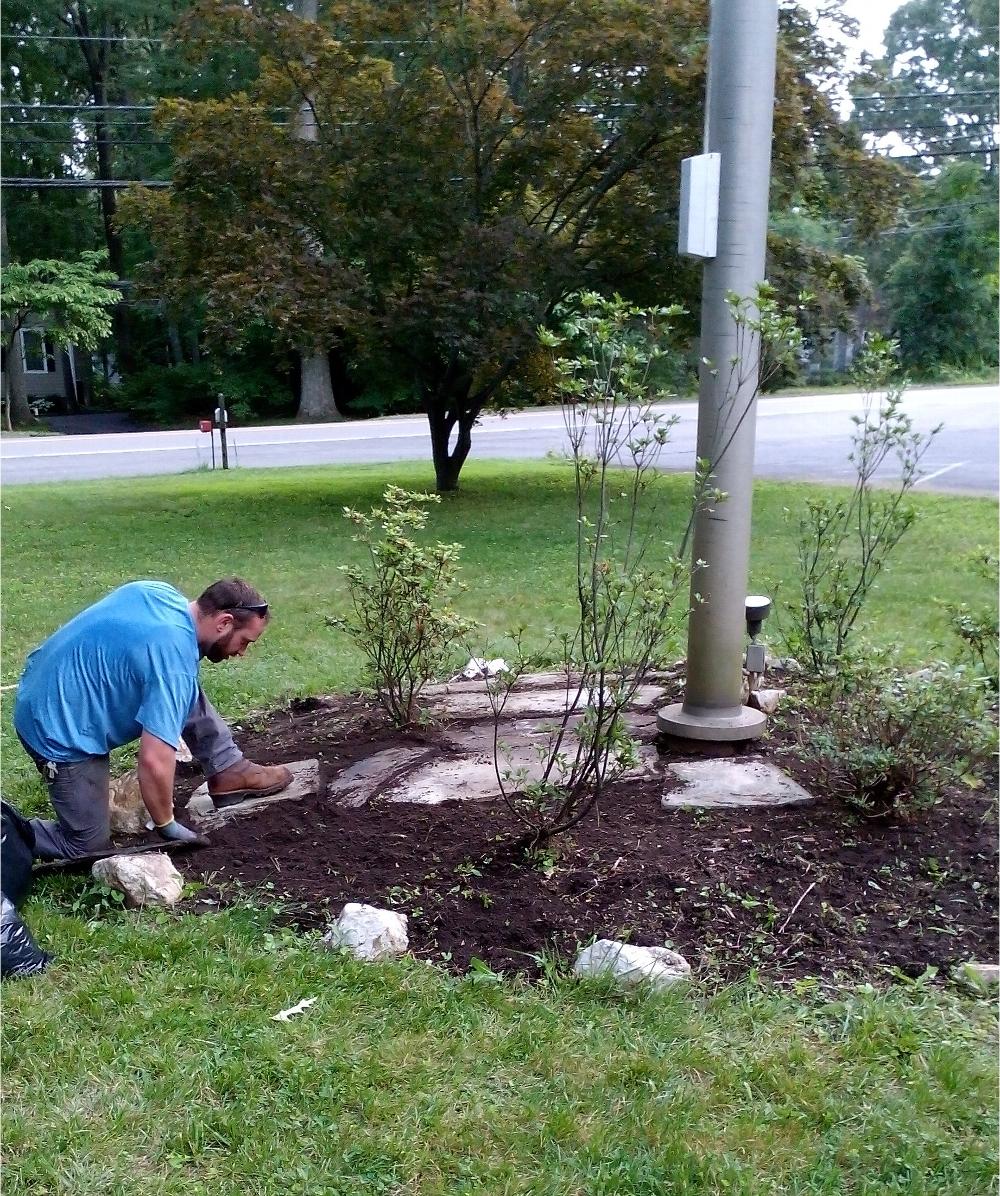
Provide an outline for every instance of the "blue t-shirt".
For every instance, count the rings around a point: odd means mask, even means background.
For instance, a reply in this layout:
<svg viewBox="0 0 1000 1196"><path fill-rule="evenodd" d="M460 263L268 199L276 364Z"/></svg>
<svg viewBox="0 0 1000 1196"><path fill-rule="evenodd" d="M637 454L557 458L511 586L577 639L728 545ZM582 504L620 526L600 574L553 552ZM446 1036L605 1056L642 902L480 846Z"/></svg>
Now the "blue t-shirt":
<svg viewBox="0 0 1000 1196"><path fill-rule="evenodd" d="M199 651L195 626L186 598L171 585L150 580L125 584L72 619L29 655L15 699L14 728L40 757L65 763L93 755L106 755L111 749L139 738L143 729L169 745L175 745L198 694Z"/></svg>

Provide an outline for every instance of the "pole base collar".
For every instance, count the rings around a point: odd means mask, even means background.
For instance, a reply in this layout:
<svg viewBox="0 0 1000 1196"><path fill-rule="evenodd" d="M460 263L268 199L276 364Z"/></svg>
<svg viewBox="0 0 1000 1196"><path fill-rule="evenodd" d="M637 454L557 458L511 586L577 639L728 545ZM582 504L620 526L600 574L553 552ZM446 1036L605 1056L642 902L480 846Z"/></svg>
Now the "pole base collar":
<svg viewBox="0 0 1000 1196"><path fill-rule="evenodd" d="M719 710L691 707L678 703L660 710L657 715L658 731L681 738L724 743L752 740L761 737L766 725L766 715L761 711L745 706Z"/></svg>

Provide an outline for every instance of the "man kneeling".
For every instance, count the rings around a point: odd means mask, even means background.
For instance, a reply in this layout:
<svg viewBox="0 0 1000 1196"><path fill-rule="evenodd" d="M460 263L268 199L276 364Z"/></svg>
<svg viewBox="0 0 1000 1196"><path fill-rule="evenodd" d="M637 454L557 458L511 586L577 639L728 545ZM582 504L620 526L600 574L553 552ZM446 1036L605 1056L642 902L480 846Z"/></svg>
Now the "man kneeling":
<svg viewBox="0 0 1000 1196"><path fill-rule="evenodd" d="M122 586L72 619L29 655L16 697L13 723L20 740L46 782L57 820L32 819L37 855L43 859L71 858L107 849L110 843L109 751L138 738L138 779L141 796L161 838L189 842L198 836L173 818L173 789L178 739L183 738L207 777L212 796L263 796L279 792L290 783L293 774L283 766L261 766L244 759L228 727L202 693L197 675L202 656L215 663L244 655L269 624L269 605L248 582L236 577L215 582L192 602L167 583L140 580Z"/></svg>

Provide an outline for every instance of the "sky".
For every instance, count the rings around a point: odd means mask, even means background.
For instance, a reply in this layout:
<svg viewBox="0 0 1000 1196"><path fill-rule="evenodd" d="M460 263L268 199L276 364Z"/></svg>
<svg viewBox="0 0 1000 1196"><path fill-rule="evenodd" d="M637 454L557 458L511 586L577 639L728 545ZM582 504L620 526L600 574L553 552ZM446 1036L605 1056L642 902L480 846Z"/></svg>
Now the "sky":
<svg viewBox="0 0 1000 1196"><path fill-rule="evenodd" d="M903 0L846 0L843 11L860 22L858 48L874 54L880 54L882 50L882 35L893 12L902 5Z"/></svg>

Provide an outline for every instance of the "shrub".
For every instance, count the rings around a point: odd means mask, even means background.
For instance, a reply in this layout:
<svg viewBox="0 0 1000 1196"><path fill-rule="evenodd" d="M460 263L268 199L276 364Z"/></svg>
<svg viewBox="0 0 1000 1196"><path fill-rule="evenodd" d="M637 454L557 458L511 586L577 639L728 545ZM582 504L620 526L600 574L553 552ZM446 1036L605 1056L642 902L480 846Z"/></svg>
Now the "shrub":
<svg viewBox="0 0 1000 1196"><path fill-rule="evenodd" d="M816 671L826 669L844 653L850 634L887 559L915 519L915 511L903 501L921 475L920 462L938 428L926 435L916 432L902 408L905 382L895 379L895 344L875 335L867 343L855 366L855 376L866 389L862 415L852 417L855 427L849 459L855 468L856 480L847 498L807 498L805 516L799 523L798 557L801 601L789 607L794 623L788 639L794 655L807 657ZM893 456L899 465L899 479L891 489L874 488L874 478Z"/></svg>
<svg viewBox="0 0 1000 1196"><path fill-rule="evenodd" d="M294 414L294 396L289 381L261 366L227 366L222 372L216 364L199 363L171 366L152 366L131 375L111 392L109 397L116 408L126 411L139 421L165 425L191 423L201 418L209 418L218 404L218 393L225 394L230 420L241 421L257 418L282 417Z"/></svg>
<svg viewBox="0 0 1000 1196"><path fill-rule="evenodd" d="M995 692L1000 685L1000 644L999 640L996 604L974 609L965 603L946 606L951 629L961 642L963 655L984 678L987 683ZM969 560L978 575L992 584L994 594L1000 584L1000 563L997 556L989 550L980 546L970 555Z"/></svg>
<svg viewBox="0 0 1000 1196"><path fill-rule="evenodd" d="M410 493L390 485L383 492L383 507L374 507L368 515L348 507L343 514L358 530L353 539L368 550L367 566L341 566L348 583L352 612L346 617L331 617L326 621L347 631L364 655L366 676L378 701L398 727L407 726L419 717L417 701L424 685L438 675L449 655L451 642L466 635L475 624L459 616L448 603L448 594L458 588L457 563L461 545L456 543L422 546L410 537L425 528L427 517L426 504L440 502L440 495Z"/></svg>
<svg viewBox="0 0 1000 1196"><path fill-rule="evenodd" d="M996 749L996 727L989 713L987 688L982 681L960 668L939 663L909 674L893 666L883 654L871 649L868 654L847 653L812 685L808 701L815 718L802 720L799 754L820 766L824 783L832 793L867 814L907 816L936 804L946 784L964 779Z"/></svg>
<svg viewBox="0 0 1000 1196"><path fill-rule="evenodd" d="M496 736L495 765L505 803L527 828L527 838L535 845L569 829L597 805L605 786L636 762L636 746L626 727L625 713L646 670L659 655L673 628L672 611L688 574L678 556L642 528L657 526L652 517L662 476L655 468L671 424L652 407L659 394L650 382L650 367L662 357L655 343L664 323L679 309L641 309L591 293L576 296L578 306L564 311L562 335L542 332L542 343L551 351L574 470L577 616L574 631L559 638L558 663L565 677L566 704L538 749L538 770L511 766L508 749ZM520 649L520 634L515 634L517 657L510 670L489 686L497 729L510 694L519 677L534 664Z"/></svg>

